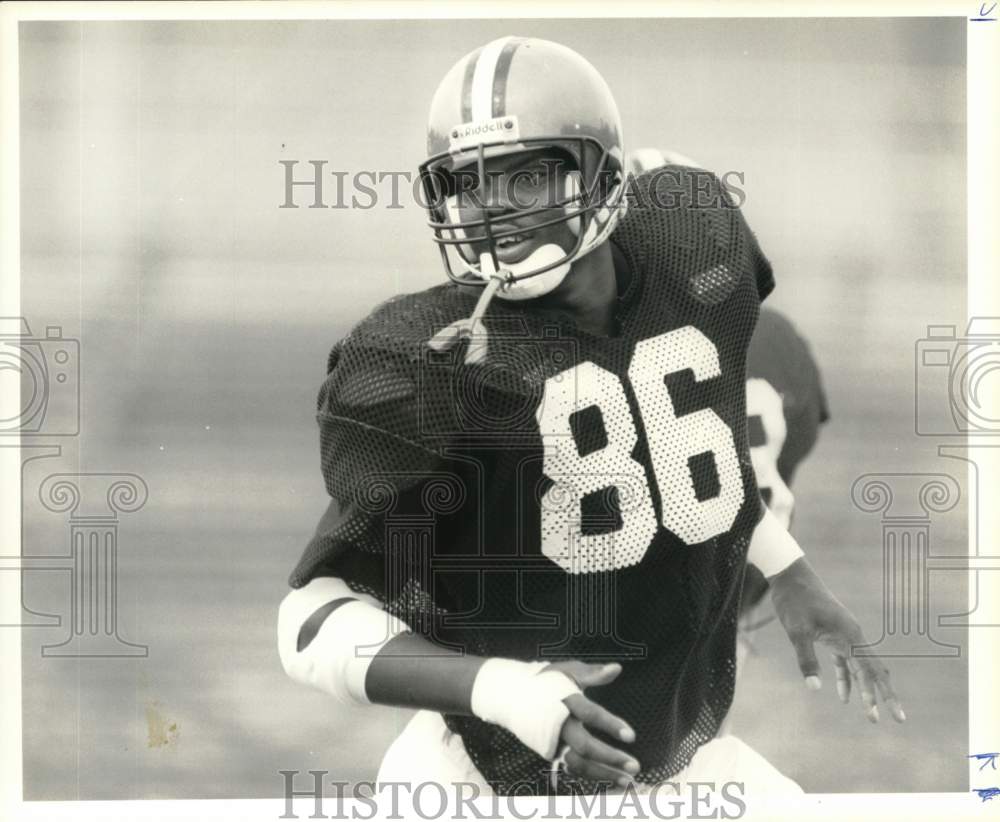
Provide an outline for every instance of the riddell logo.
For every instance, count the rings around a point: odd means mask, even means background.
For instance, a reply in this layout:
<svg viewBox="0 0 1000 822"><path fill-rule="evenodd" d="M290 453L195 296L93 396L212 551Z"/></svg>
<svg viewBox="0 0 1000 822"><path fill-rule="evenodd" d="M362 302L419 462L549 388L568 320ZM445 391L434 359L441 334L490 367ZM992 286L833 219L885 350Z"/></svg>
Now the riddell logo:
<svg viewBox="0 0 1000 822"><path fill-rule="evenodd" d="M512 142L520 139L518 121L516 115L508 115L490 119L465 123L457 125L449 132L450 149L455 150L483 142Z"/></svg>

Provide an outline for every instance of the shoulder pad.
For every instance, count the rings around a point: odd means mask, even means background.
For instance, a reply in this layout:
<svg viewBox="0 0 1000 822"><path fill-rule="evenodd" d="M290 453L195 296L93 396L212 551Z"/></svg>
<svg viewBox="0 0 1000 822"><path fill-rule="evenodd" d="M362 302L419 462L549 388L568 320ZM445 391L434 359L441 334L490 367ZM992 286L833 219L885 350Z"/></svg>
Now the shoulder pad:
<svg viewBox="0 0 1000 822"><path fill-rule="evenodd" d="M317 414L321 435L322 468L330 495L342 500L355 500L373 472L396 477L389 482L396 487L417 481L420 473L437 469L447 447L458 443L475 445L531 437L535 409L547 378L573 364L578 356L576 340L535 312L494 301L485 319L492 341L484 364L464 365L464 342L445 352L433 352L426 343L440 329L470 314L477 294L447 285L391 299L379 306L332 349L328 362L328 372L318 394Z"/></svg>
<svg viewBox="0 0 1000 822"><path fill-rule="evenodd" d="M636 259L641 259L652 277L670 273L698 303L714 305L726 299L745 276L753 277L762 300L773 287L771 270L741 212L724 185L714 173L700 168L668 164L632 178L628 194L628 208L616 232L616 240L623 244Z"/></svg>
<svg viewBox="0 0 1000 822"><path fill-rule="evenodd" d="M411 481L405 478L434 469L438 462L443 439L424 425L425 399L428 395L423 366L427 340L438 326L451 322L465 308L455 288L440 286L424 292L392 298L377 307L331 350L317 401L317 419L320 428L322 469L328 492L338 500L354 501L375 475L399 490Z"/></svg>

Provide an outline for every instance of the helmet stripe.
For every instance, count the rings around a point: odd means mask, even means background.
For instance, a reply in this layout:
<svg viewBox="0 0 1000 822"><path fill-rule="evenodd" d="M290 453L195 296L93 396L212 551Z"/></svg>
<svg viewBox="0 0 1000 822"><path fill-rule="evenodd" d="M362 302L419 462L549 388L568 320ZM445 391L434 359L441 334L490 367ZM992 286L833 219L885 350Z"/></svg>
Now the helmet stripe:
<svg viewBox="0 0 1000 822"><path fill-rule="evenodd" d="M472 92L474 71L477 63L478 58L482 52L482 48L479 48L468 56L464 70L461 100L461 117L460 122L464 123L472 121Z"/></svg>
<svg viewBox="0 0 1000 822"><path fill-rule="evenodd" d="M492 95L492 116L497 117L506 115L506 98L507 84L511 63L515 50L523 43L525 38L513 37L506 43L499 56L493 80Z"/></svg>
<svg viewBox="0 0 1000 822"><path fill-rule="evenodd" d="M493 104L493 83L499 57L511 37L504 37L493 41L484 46L476 62L472 83L471 97L472 107L472 121L490 120L494 115L492 110Z"/></svg>

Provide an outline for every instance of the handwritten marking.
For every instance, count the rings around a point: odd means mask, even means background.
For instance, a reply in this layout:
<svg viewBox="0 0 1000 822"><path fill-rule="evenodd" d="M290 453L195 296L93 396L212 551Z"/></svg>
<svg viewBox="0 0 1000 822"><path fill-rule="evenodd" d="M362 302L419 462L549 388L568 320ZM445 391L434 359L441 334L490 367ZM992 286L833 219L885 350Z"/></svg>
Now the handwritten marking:
<svg viewBox="0 0 1000 822"><path fill-rule="evenodd" d="M985 2L981 4L979 12L980 16L978 17L968 18L973 22L995 22L996 18L988 16L995 10L997 4L994 2L987 10Z"/></svg>
<svg viewBox="0 0 1000 822"><path fill-rule="evenodd" d="M1000 795L1000 787L989 787L991 788L971 789L978 794L982 802L985 802L994 798Z"/></svg>
<svg viewBox="0 0 1000 822"><path fill-rule="evenodd" d="M972 759L981 760L979 771L981 771L985 768L987 764L990 764L995 771L997 768L997 758L1000 757L1000 752L992 752L988 753L981 753L969 755L968 758Z"/></svg>

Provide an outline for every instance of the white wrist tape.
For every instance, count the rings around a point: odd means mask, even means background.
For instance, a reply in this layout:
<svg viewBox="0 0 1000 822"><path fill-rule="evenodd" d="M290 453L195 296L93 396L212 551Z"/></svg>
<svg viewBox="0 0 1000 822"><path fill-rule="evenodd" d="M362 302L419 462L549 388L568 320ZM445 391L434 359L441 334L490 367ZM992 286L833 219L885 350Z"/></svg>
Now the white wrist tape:
<svg viewBox="0 0 1000 822"><path fill-rule="evenodd" d="M286 673L296 681L318 688L345 704L370 704L364 685L368 668L378 651L394 637L409 630L405 623L385 612L374 599L354 592L340 578L322 577L313 580L303 588L292 590L280 604L278 620L278 642L279 654ZM296 648L300 630L316 610L338 599L353 599L336 608L325 620L309 644L300 651Z"/></svg>
<svg viewBox="0 0 1000 822"><path fill-rule="evenodd" d="M749 547L747 560L758 568L766 578L770 578L786 568L804 554L797 542L771 511L765 507L764 515L754 530Z"/></svg>
<svg viewBox="0 0 1000 822"><path fill-rule="evenodd" d="M526 662L492 657L481 666L474 682L471 698L472 711L479 718L506 728L523 743L544 758L550 760L556 755L561 729L570 712L563 702L566 697L582 691L570 677L558 671L552 670L541 672L550 664L545 662Z"/></svg>

